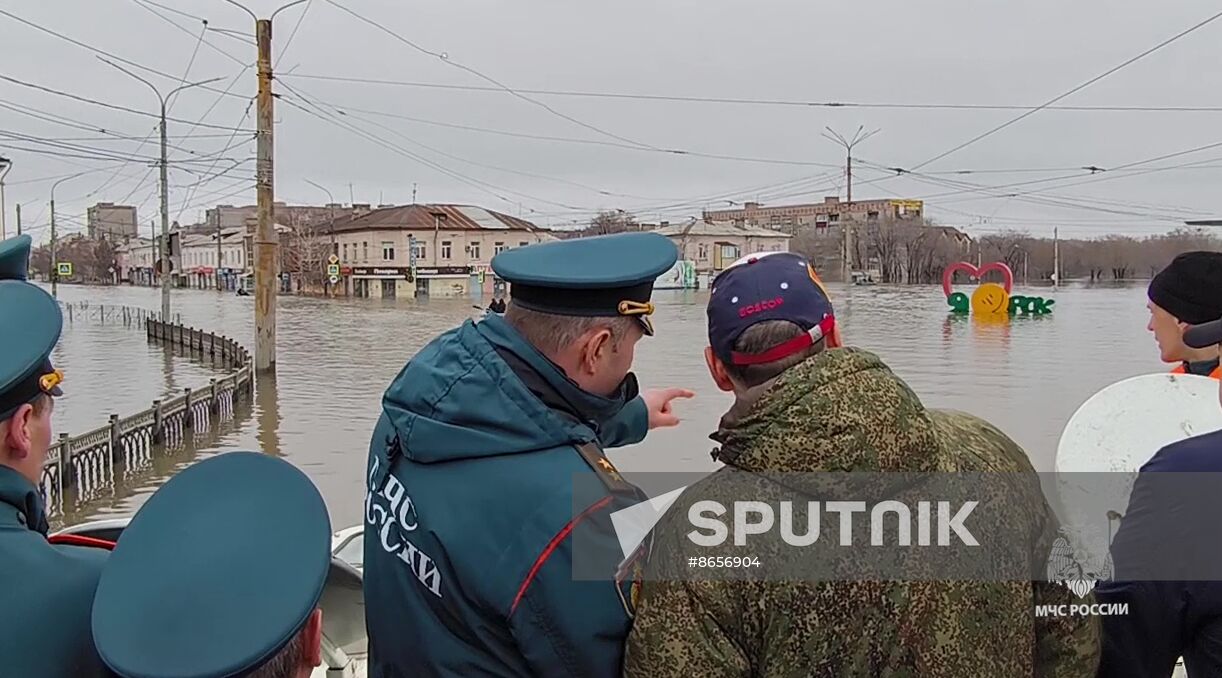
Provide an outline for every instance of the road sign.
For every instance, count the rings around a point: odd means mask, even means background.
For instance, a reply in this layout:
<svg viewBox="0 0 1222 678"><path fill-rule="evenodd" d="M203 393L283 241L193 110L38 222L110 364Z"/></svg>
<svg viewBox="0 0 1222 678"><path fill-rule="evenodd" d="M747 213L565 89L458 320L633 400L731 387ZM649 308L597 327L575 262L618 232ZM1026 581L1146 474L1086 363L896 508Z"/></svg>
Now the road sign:
<svg viewBox="0 0 1222 678"><path fill-rule="evenodd" d="M333 278L333 279L339 275L340 271L340 266L336 263L332 263L327 266L327 274Z"/></svg>
<svg viewBox="0 0 1222 678"><path fill-rule="evenodd" d="M339 258L334 253L329 256L328 261L329 264L338 264L339 262Z"/></svg>
<svg viewBox="0 0 1222 678"><path fill-rule="evenodd" d="M72 276L73 272L73 264L70 262L60 262L57 266L57 271L58 275L63 276Z"/></svg>
<svg viewBox="0 0 1222 678"><path fill-rule="evenodd" d="M338 283L340 278L336 275L331 275L329 278L330 283L334 285Z"/></svg>

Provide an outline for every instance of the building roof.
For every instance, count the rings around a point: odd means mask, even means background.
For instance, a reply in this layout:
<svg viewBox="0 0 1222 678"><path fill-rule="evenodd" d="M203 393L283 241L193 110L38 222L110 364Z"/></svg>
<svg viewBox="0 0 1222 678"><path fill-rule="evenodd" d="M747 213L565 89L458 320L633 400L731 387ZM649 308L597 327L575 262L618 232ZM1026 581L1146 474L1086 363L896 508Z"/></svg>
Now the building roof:
<svg viewBox="0 0 1222 678"><path fill-rule="evenodd" d="M534 232L543 230L531 222L476 206L448 204L413 204L375 209L362 215L340 217L335 220L335 232L347 232L369 230L432 230L438 225L437 217L441 216L440 228L447 230L497 230Z"/></svg>
<svg viewBox="0 0 1222 678"><path fill-rule="evenodd" d="M730 222L712 222L698 220L684 224L677 224L651 231L669 237L709 236L714 237L746 237L779 238L790 239L790 235L779 231L743 225L736 225Z"/></svg>

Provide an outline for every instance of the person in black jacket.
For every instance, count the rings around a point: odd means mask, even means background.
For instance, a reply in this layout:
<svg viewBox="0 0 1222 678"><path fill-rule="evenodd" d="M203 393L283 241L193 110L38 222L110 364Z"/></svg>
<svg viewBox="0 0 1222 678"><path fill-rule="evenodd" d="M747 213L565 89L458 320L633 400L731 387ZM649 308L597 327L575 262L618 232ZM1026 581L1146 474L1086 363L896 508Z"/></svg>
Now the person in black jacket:
<svg viewBox="0 0 1222 678"><path fill-rule="evenodd" d="M1135 482L1127 509L1111 548L1116 573L1112 581L1099 582L1095 590L1099 603L1127 604L1126 612L1103 617L1103 651L1099 677L1170 677L1179 658L1183 657L1189 676L1222 676L1222 542L1216 530L1218 516L1222 515L1222 430L1192 437L1164 447L1142 467ZM1196 350L1210 347L1222 354L1222 318L1189 328L1184 334L1185 343ZM1218 397L1222 406L1222 383Z"/></svg>

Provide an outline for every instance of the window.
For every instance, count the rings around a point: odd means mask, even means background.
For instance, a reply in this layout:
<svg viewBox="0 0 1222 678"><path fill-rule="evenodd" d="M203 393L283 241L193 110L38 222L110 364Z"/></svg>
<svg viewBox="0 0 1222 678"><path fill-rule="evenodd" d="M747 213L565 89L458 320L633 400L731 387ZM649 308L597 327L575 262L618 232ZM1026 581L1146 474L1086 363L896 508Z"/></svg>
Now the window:
<svg viewBox="0 0 1222 678"><path fill-rule="evenodd" d="M474 241L469 244L469 258L477 260L480 259L480 241Z"/></svg>
<svg viewBox="0 0 1222 678"><path fill-rule="evenodd" d="M494 255L502 252L505 248L504 242L494 242Z"/></svg>
<svg viewBox="0 0 1222 678"><path fill-rule="evenodd" d="M348 259L348 243L343 243L342 250L342 260L346 262Z"/></svg>
<svg viewBox="0 0 1222 678"><path fill-rule="evenodd" d="M770 219L770 223L773 225L778 225L781 223L781 219L780 215L773 214Z"/></svg>
<svg viewBox="0 0 1222 678"><path fill-rule="evenodd" d="M828 222L831 223L838 223L839 219L839 215L837 214L829 214L828 217Z"/></svg>
<svg viewBox="0 0 1222 678"><path fill-rule="evenodd" d="M442 241L440 249L440 257L444 260L448 260L452 258L452 241Z"/></svg>
<svg viewBox="0 0 1222 678"><path fill-rule="evenodd" d="M363 240L362 245L362 260L366 262L368 261L368 242Z"/></svg>
<svg viewBox="0 0 1222 678"><path fill-rule="evenodd" d="M395 257L395 252L394 243L390 241L384 241L381 243L382 251L382 257L383 261L394 261Z"/></svg>
<svg viewBox="0 0 1222 678"><path fill-rule="evenodd" d="M702 261L707 260L708 256L708 245L705 243L698 243L698 259Z"/></svg>
<svg viewBox="0 0 1222 678"><path fill-rule="evenodd" d="M529 243L525 241L521 241L520 243L519 241L519 247L524 247L528 246Z"/></svg>
<svg viewBox="0 0 1222 678"><path fill-rule="evenodd" d="M867 221L877 221L879 217L879 211L867 211Z"/></svg>
<svg viewBox="0 0 1222 678"><path fill-rule="evenodd" d="M413 254L418 261L424 260L426 257L426 248L425 244L419 241L415 241L413 244Z"/></svg>

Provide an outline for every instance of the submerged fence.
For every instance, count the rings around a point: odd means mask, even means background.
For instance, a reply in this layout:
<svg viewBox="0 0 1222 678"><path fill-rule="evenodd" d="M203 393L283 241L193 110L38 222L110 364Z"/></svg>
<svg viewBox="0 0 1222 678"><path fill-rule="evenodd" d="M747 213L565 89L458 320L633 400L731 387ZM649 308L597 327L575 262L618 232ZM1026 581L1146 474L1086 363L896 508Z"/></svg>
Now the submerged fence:
<svg viewBox="0 0 1222 678"><path fill-rule="evenodd" d="M89 495L89 489L113 485L114 467L122 465L127 475L150 464L154 448L175 449L184 446L190 432L205 430L232 416L235 403L239 398L249 397L252 391L251 362L249 352L233 339L174 323L161 322L159 315L145 310L119 306L65 305L63 314L71 321L82 318L104 322L111 321L143 327L148 341L171 346L189 355L214 359L227 372L226 376L211 379L208 385L201 388L185 388L181 395L165 400L154 400L149 408L123 417L111 413L106 424L78 436L61 433L57 442L51 446L42 475L42 486L49 516L62 515L65 489L76 488L79 494Z"/></svg>

